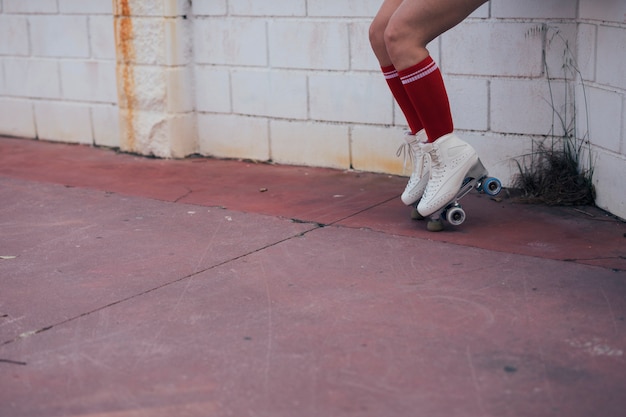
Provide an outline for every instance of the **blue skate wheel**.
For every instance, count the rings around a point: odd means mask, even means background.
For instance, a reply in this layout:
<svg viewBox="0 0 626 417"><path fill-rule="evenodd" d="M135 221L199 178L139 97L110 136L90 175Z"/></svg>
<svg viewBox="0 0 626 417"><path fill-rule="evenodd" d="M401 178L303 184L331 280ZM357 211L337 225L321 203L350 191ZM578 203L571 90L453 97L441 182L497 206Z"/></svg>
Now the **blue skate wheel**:
<svg viewBox="0 0 626 417"><path fill-rule="evenodd" d="M488 177L483 183L483 191L487 194L491 196L495 196L496 195L501 191L502 187L501 183L499 179L492 177Z"/></svg>

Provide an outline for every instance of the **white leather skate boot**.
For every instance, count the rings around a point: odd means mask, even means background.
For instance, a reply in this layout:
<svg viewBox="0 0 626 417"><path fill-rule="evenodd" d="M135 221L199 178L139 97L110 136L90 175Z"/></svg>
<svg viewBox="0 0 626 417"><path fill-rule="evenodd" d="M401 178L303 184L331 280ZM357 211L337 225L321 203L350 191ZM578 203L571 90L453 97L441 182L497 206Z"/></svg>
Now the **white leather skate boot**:
<svg viewBox="0 0 626 417"><path fill-rule="evenodd" d="M450 202L459 191L464 179L467 174L478 161L478 155L472 146L458 138L453 132L441 137L434 142L421 145L423 151L430 160L430 176L423 196L418 205L417 210L422 216L426 217L436 212Z"/></svg>
<svg viewBox="0 0 626 417"><path fill-rule="evenodd" d="M405 135L406 144L402 145L398 151L398 157L404 149L406 159L407 152L413 165L412 172L405 189L401 196L402 202L408 206L417 202L422 196L426 188L429 176L428 167L425 156L420 146L428 141L425 131L423 129L414 135L409 134Z"/></svg>

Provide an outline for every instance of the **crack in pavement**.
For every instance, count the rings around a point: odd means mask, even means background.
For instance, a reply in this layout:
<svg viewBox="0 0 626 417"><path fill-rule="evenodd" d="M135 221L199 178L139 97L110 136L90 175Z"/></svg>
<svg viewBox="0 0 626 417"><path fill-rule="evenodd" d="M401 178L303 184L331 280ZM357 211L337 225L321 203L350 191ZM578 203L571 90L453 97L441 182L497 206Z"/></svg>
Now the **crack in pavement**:
<svg viewBox="0 0 626 417"><path fill-rule="evenodd" d="M0 343L0 347L28 338L47 331L59 326L75 321L79 319L109 308L132 300L178 283L185 281L205 272L212 270L244 258L293 239L301 237L313 231L318 230L325 226L315 223L310 223L313 227L309 229L273 242L240 255L220 262L200 270L195 271L180 278L143 291L118 300L56 323L34 330L24 332L13 338ZM23 363L18 361L2 360L0 358L0 362L18 364Z"/></svg>

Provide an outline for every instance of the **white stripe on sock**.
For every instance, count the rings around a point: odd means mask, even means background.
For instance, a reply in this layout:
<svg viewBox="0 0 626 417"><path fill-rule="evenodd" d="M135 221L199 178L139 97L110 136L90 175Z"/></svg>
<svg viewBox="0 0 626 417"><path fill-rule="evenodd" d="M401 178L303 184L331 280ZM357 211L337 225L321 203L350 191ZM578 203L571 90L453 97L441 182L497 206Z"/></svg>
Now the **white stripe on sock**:
<svg viewBox="0 0 626 417"><path fill-rule="evenodd" d="M425 77L439 69L437 65L433 60L430 64L423 68L408 75L401 77L402 83L404 84L408 84L415 81Z"/></svg>
<svg viewBox="0 0 626 417"><path fill-rule="evenodd" d="M393 71L385 72L384 71L384 75L385 79L390 80L388 79L393 79L398 77L398 73L397 70L391 70Z"/></svg>

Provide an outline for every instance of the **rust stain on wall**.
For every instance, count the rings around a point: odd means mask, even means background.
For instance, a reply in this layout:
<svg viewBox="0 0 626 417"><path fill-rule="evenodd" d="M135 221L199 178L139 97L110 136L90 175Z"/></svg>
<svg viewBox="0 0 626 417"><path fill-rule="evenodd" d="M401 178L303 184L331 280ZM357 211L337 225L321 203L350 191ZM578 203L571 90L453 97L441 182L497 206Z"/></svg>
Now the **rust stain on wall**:
<svg viewBox="0 0 626 417"><path fill-rule="evenodd" d="M135 107L136 103L135 84L134 63L136 55L134 44L134 38L133 23L130 5L130 0L114 0L115 17L114 19L117 60L116 67L118 79L118 94L120 107L126 109L126 113L124 119L126 126L126 145L129 151L135 151ZM121 79L121 92L119 85Z"/></svg>

